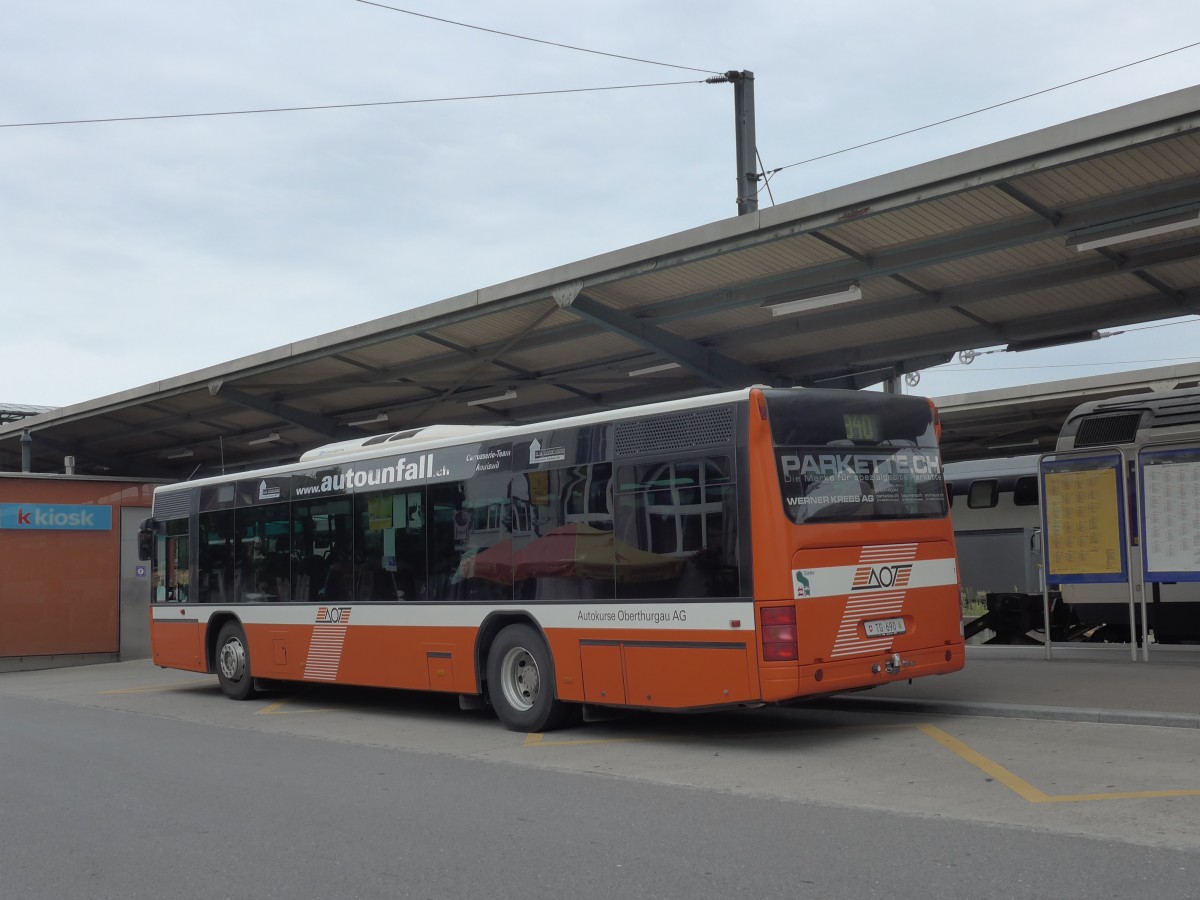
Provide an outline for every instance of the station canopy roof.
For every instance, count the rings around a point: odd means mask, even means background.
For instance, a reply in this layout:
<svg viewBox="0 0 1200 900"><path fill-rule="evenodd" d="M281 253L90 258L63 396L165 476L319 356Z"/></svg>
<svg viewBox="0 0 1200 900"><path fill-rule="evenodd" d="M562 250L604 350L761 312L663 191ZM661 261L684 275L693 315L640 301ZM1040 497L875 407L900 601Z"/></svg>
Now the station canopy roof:
<svg viewBox="0 0 1200 900"><path fill-rule="evenodd" d="M74 456L78 473L181 478L289 460L322 443L431 424L500 424L532 421L756 384L858 388L947 361L960 350L1003 346L1015 351L1085 339L1098 330L1194 314L1200 307L1200 95L1197 86L815 195L616 251L142 387L0 425L0 471L20 467L22 430L29 429L32 471L62 471L64 456Z"/></svg>
<svg viewBox="0 0 1200 900"><path fill-rule="evenodd" d="M972 392L936 398L943 425L942 454L949 461L1049 453L1054 450L1061 425L1075 408L1088 401L1134 396L1151 392L1200 387L1200 362L1183 364L1015 387Z"/></svg>

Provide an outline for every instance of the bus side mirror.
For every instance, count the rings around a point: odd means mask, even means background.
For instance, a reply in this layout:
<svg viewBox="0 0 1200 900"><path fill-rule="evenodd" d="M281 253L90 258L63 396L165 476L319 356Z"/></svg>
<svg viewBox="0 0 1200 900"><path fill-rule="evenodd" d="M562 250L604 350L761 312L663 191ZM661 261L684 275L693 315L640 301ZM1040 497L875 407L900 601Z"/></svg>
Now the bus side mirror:
<svg viewBox="0 0 1200 900"><path fill-rule="evenodd" d="M154 535L154 522L153 518L146 518L140 525L138 536L138 557L140 561L147 561L151 560L153 555Z"/></svg>

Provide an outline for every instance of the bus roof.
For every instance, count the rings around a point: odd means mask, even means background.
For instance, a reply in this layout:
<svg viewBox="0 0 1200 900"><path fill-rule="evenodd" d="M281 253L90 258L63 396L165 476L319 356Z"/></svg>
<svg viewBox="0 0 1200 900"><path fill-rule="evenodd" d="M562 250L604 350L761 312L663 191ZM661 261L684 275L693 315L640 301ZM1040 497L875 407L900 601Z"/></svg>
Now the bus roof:
<svg viewBox="0 0 1200 900"><path fill-rule="evenodd" d="M400 445L388 443L388 432L365 439L361 442L342 442L371 444L357 448L335 444L309 451L294 463L232 473L168 485L156 489L156 493L258 477L268 474L276 475L310 470L324 458L343 463L393 452L401 448L406 452L416 452L454 446L465 441L508 438L524 434L610 421L617 418L629 418L725 404L748 399L752 387L739 390L661 402L571 417L522 424L471 429L469 433L448 433L454 426L430 426L429 435L417 434ZM320 455L324 449L330 451L326 457ZM811 391L814 389L782 389ZM768 393L775 389L763 388Z"/></svg>
<svg viewBox="0 0 1200 900"><path fill-rule="evenodd" d="M737 390L660 402L544 421L492 427L451 426L439 425L399 432L388 432L363 439L326 445L306 452L297 462L164 485L156 489L156 493L271 475L310 471L324 460L335 461L340 464L397 452L417 452L455 446L464 442L515 438L521 435L624 419L696 409L748 400L752 390L760 390L767 395L798 392L816 395L843 394L857 397L874 396L884 402L926 400L912 395L889 395L883 393L814 388L774 388L759 385Z"/></svg>

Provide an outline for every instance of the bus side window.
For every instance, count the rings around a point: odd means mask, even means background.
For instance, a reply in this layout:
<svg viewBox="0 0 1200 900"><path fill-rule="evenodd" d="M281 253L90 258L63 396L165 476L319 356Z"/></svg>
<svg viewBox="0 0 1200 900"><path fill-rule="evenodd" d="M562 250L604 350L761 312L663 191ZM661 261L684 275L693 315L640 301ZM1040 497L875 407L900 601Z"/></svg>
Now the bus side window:
<svg viewBox="0 0 1200 900"><path fill-rule="evenodd" d="M354 500L356 513L355 595L356 602L412 601L424 599L424 587L426 576L426 557L424 519L424 488L419 488L404 491L359 495Z"/></svg>
<svg viewBox="0 0 1200 900"><path fill-rule="evenodd" d="M971 482L968 491L968 507L973 509L992 508L996 506L998 502L999 489L998 480L994 479L982 479Z"/></svg>
<svg viewBox="0 0 1200 900"><path fill-rule="evenodd" d="M652 597L714 597L737 596L740 588L737 553L737 509L729 457L718 456L697 460L685 460L620 468L617 479L616 546L624 560L617 573L617 598Z"/></svg>
<svg viewBox="0 0 1200 900"><path fill-rule="evenodd" d="M233 602L234 568L234 543L235 539L233 509L220 509L200 513L198 520L199 530L198 602L225 603Z"/></svg>
<svg viewBox="0 0 1200 900"><path fill-rule="evenodd" d="M512 565L515 595L518 600L611 600L614 596L614 577L618 555L613 539L613 517L611 507L611 463L601 462L532 471L515 477L513 493L514 515Z"/></svg>
<svg viewBox="0 0 1200 900"><path fill-rule="evenodd" d="M428 567L427 596L429 600L468 600L492 602L512 601L512 568L501 563L512 554L510 495L510 475L505 474L478 475L468 480L429 485L427 496Z"/></svg>
<svg viewBox="0 0 1200 900"><path fill-rule="evenodd" d="M165 533L155 536L155 556L153 570L154 602L174 602L185 603L189 601L189 586L190 582L188 521L183 519L165 523Z"/></svg>

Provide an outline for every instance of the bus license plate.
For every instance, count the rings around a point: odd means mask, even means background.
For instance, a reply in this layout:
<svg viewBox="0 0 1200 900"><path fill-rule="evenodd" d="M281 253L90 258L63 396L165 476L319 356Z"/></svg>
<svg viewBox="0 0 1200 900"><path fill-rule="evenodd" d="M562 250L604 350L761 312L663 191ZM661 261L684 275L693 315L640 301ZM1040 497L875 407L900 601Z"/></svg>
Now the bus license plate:
<svg viewBox="0 0 1200 900"><path fill-rule="evenodd" d="M865 632L868 637L877 637L904 634L906 629L903 617L892 618L868 621L864 623Z"/></svg>

